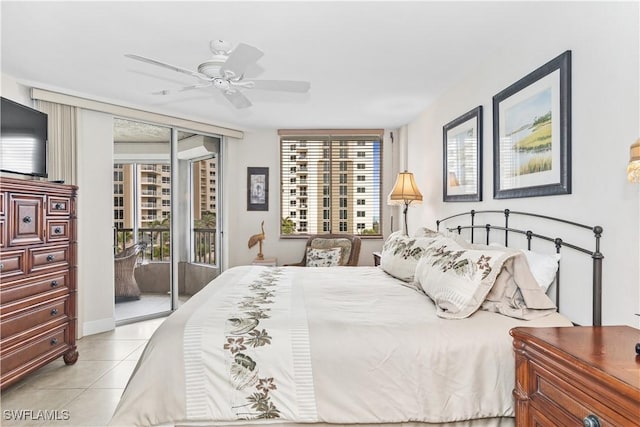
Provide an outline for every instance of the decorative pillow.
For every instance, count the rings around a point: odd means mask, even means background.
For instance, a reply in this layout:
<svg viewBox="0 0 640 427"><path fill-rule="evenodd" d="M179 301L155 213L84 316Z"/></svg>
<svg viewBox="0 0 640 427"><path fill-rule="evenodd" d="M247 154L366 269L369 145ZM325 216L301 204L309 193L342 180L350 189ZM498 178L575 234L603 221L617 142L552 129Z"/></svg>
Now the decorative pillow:
<svg viewBox="0 0 640 427"><path fill-rule="evenodd" d="M306 260L306 267L326 267L339 266L342 252L342 248L337 247L328 249L318 249L310 247L307 247Z"/></svg>
<svg viewBox="0 0 640 427"><path fill-rule="evenodd" d="M513 256L517 252L511 251L505 251L489 248L483 250L467 249L450 239L442 238L431 241L425 249L424 253L417 266L415 276L424 291L436 304L438 317L457 319L466 318L479 309L492 287L506 260Z"/></svg>
<svg viewBox="0 0 640 427"><path fill-rule="evenodd" d="M341 248L342 252L341 259L339 265L347 265L351 254L352 244L350 240L345 238L315 238L311 241L310 248L321 249Z"/></svg>
<svg viewBox="0 0 640 427"><path fill-rule="evenodd" d="M412 282L414 278L416 267L426 248L432 240L441 238L440 236L431 238L425 237L409 237L405 235L400 231L396 231L390 235L383 246L380 259L380 267L389 274L397 278L406 282Z"/></svg>

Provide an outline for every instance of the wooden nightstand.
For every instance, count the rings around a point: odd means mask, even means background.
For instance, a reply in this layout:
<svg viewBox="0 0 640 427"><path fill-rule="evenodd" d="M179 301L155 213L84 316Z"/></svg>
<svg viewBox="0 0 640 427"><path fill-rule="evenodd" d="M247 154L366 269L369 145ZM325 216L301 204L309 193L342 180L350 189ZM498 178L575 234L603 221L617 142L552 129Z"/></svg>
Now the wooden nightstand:
<svg viewBox="0 0 640 427"><path fill-rule="evenodd" d="M510 333L513 337L516 367L516 382L514 391L516 426L557 426L582 425L591 427L604 426L640 426L640 356L636 358L635 345L640 339L640 330L627 326L606 326L600 327L513 328Z"/></svg>
<svg viewBox="0 0 640 427"><path fill-rule="evenodd" d="M379 266L380 264L381 252L377 251L375 251L374 253L373 251L374 266Z"/></svg>
<svg viewBox="0 0 640 427"><path fill-rule="evenodd" d="M277 266L277 258L273 257L274 258L265 258L261 260L257 259L253 259L252 265L272 266Z"/></svg>

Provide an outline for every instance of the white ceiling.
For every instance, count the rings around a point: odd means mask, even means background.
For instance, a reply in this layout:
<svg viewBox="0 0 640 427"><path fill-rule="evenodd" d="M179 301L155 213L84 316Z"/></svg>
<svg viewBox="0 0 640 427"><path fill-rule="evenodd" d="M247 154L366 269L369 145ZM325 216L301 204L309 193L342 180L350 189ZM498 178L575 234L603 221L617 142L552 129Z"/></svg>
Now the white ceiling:
<svg viewBox="0 0 640 427"><path fill-rule="evenodd" d="M60 2L2 1L1 12L2 73L28 85L238 129L275 128L394 128L410 122L440 94L488 58L517 46L520 37L530 37L529 25L540 25L545 16L552 14L548 6L534 2L426 2L301 2L170 2L164 1ZM245 111L236 109L215 89L211 88L161 95L151 93L164 89L176 89L198 83L194 77L126 58L127 53L145 56L192 70L210 56L209 43L213 39L223 39L235 44L242 42L257 47L265 53L249 77L311 81L311 91L305 95L254 90L244 92L254 105Z"/></svg>

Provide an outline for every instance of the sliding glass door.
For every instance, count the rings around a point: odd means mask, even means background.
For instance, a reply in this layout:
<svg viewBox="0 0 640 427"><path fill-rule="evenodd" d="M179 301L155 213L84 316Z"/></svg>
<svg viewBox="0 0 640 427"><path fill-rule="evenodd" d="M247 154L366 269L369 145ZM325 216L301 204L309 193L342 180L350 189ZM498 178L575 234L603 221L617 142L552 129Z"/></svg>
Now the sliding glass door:
<svg viewBox="0 0 640 427"><path fill-rule="evenodd" d="M218 182L220 138L149 124L115 118L114 133L114 263L118 265L120 257L136 245L145 247L138 253L132 268L133 279L129 286L137 288L138 295L119 295L116 276L115 317L118 324L171 312L218 274Z"/></svg>

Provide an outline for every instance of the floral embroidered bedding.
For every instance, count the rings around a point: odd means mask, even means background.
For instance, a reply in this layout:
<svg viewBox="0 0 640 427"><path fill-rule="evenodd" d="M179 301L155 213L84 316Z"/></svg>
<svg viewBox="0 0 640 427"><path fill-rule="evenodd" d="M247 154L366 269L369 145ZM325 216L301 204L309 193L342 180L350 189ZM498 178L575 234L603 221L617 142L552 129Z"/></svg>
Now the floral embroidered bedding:
<svg viewBox="0 0 640 427"><path fill-rule="evenodd" d="M111 424L117 426L183 426L280 424L293 425L315 423L390 425L400 423L453 423L474 420L485 425L502 425L512 422L513 413L514 361L509 330L516 326L571 326L569 320L555 312L530 321L500 314L497 308L478 309L464 318L450 320L437 315L441 311L425 293L377 267L279 267L243 266L229 269L194 296L161 325L149 342L123 394ZM510 277L503 278L499 294L510 288L515 271L512 265ZM484 260L470 270L484 276L488 263ZM435 259L444 260L442 254L454 247L432 248ZM452 265L466 257L462 254L455 258Z"/></svg>

